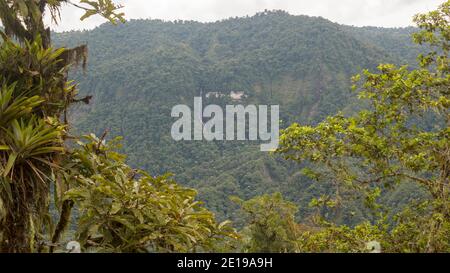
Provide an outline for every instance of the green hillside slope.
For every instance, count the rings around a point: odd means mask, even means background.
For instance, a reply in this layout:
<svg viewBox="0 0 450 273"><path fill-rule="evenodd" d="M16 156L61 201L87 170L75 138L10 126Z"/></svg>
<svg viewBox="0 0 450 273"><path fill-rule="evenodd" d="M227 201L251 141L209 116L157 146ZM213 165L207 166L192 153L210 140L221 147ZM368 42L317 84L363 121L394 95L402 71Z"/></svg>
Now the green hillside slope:
<svg viewBox="0 0 450 273"><path fill-rule="evenodd" d="M355 106L350 87L350 77L364 68L374 68L382 61L413 62L419 48L411 45L409 34L413 29L356 28L338 25L324 19L304 16L293 16L281 11L261 13L251 17L237 18L206 24L186 21L166 22L155 20L134 20L119 26L103 25L91 31L60 33L54 41L61 45L89 44L90 54L88 74L75 74L83 94L92 94L94 98L91 104L73 109L71 117L78 131L100 133L109 128L111 136L120 135L124 137L124 150L131 165L145 169L154 174L174 173L178 181L198 189L202 200L221 216L234 218L236 206L229 200L230 194L248 198L265 193L279 191L300 205L302 215L306 215L310 198L328 190L328 186L315 184L299 173L299 168L272 155L259 151L259 145L249 142L175 142L170 135L170 129L174 119L169 115L173 106L179 104L192 104L194 96L215 92L226 94L234 90L244 91L248 97L239 104L279 104L282 127L295 121L313 124L340 110L351 111ZM349 204L348 215L343 214L342 222L352 222L365 217L360 209ZM204 104L215 103L222 104L231 103L229 98L205 99Z"/></svg>

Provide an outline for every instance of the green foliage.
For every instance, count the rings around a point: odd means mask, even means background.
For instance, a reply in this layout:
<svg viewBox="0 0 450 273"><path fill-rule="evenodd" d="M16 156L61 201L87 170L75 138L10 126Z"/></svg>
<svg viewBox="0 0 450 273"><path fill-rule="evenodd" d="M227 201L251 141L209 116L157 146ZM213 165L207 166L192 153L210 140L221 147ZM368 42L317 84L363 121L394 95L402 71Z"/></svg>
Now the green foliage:
<svg viewBox="0 0 450 273"><path fill-rule="evenodd" d="M282 192L287 199L299 204L298 216L308 215L312 211L307 205L313 197L334 190L330 183L317 184L299 174L299 167L276 156L261 153L256 142L175 142L169 134L173 121L170 114L172 106L182 103L192 106L193 97L217 91L226 94L233 90L244 90L249 97L239 104L279 104L283 128L296 120L306 124L313 124L342 109L349 113L360 105L349 90L351 86L350 77L365 67L375 68L378 63L389 60L398 63L403 60L406 52L414 56L407 60L413 62L417 55L410 37L411 29L380 29L377 38L367 41L361 37L363 32L372 37L370 30L340 26L324 19L290 15L280 11L269 11L250 17L236 18L205 24L189 21L164 22L160 20L132 20L116 27L106 24L91 31L76 31L54 34L55 44L70 47L82 43L89 43L89 74L73 73L72 77L78 81L82 95L94 95L93 104L73 107L71 120L78 133L93 132L99 135L107 128L114 135L124 136L123 153L128 154L127 163L156 175L172 172L178 182L198 190L200 199L222 219L231 219L239 226L244 225L236 207L227 196L236 195L245 200L267 193ZM344 223L353 224L366 217L363 207L349 203L347 211L355 211L357 216L351 217L349 212L340 217ZM234 104L229 98L204 98L204 104ZM391 40L383 49L373 46L375 41ZM403 51L395 51L397 44L406 45Z"/></svg>
<svg viewBox="0 0 450 273"><path fill-rule="evenodd" d="M386 237L388 226L385 221L379 221L375 226L368 222L364 222L352 228L345 225L338 226L320 219L312 222L321 223L318 225L314 225L305 221L301 224L296 223L294 215L298 209L296 205L291 202L284 200L281 194L277 193L272 195L266 195L249 200L245 202L239 199L235 199L240 205L247 219L247 225L242 232L244 239L243 250L256 253L265 252L285 253L286 252L318 253L343 252L360 252L364 253L368 252L367 243L371 241L381 241L383 249L386 251L389 242L383 241ZM315 200L320 203L322 200Z"/></svg>
<svg viewBox="0 0 450 273"><path fill-rule="evenodd" d="M298 248L296 242L298 234L298 227L295 221L295 214L297 210L296 205L283 199L280 193L276 193L272 195L264 195L244 202L238 198L234 198L235 202L239 203L247 218L248 225L244 230L244 236L248 236L246 241L242 250L255 253L268 253L272 252L277 253L295 252Z"/></svg>
<svg viewBox="0 0 450 273"><path fill-rule="evenodd" d="M419 56L419 61L422 66L437 65L437 70L443 73L448 73L449 68L448 57L450 33L450 29L448 17L450 14L450 2L446 1L438 9L427 14L419 14L415 16L414 20L422 31L417 33L413 36L415 42L419 44L428 44L433 50L427 54Z"/></svg>
<svg viewBox="0 0 450 273"><path fill-rule="evenodd" d="M415 70L408 70L406 66L399 68L390 64L379 65L377 74L365 70L363 76L355 76L353 81L363 83L354 87L359 90L359 98L368 102L368 108L348 117L341 114L329 117L324 121L313 127L294 124L283 132L280 151L287 159L298 161L307 160L324 167L320 172L321 178L334 181L336 188L335 201L339 205L344 191L363 192L369 204L374 204L380 192L380 188L392 188L400 182L419 183L431 197L428 214L417 217L414 223L412 217L405 223L397 223L392 232L398 234L406 235L414 225L424 227L424 235L416 236L410 244L415 246L411 248L404 246L403 251L422 251L435 252L448 251L450 208L450 192L448 163L450 162L449 151L450 116L448 110L450 105L448 63L449 34L448 17L450 2L446 2L436 11L426 15L417 15L416 20L422 31L415 35L416 42L428 44L436 49L425 56L419 56L420 68ZM433 126L422 126L430 115L433 119ZM374 205L373 209L380 208Z"/></svg>
<svg viewBox="0 0 450 273"><path fill-rule="evenodd" d="M361 223L353 228L346 226L331 226L317 230L303 232L298 238L298 251L308 253L366 253L370 251L367 248L367 243L373 241L380 241L385 236L385 230L380 229L378 225L373 225L368 222ZM386 249L384 244L381 244L383 252L389 252Z"/></svg>
<svg viewBox="0 0 450 273"><path fill-rule="evenodd" d="M113 23L120 21L124 21L123 14L116 11L122 6L117 6L110 0L95 0L93 1L81 0L78 5L75 1L61 0L38 0L34 1L22 0L0 0L0 19L7 35L15 37L21 42L32 41L39 37L43 38L44 47L50 46L50 29L46 27L43 21L44 15L48 11L54 23L58 23L60 19L60 11L63 5L68 4L75 6L86 11L81 19L85 19L91 16L99 14Z"/></svg>
<svg viewBox="0 0 450 273"><path fill-rule="evenodd" d="M205 209L196 199L196 192L178 185L167 176L153 177L142 171L134 170L124 163L124 157L116 152L114 142L110 145L92 135L85 137L87 143L78 142L79 148L70 151L64 143L68 137L67 108L77 101L89 102L89 97L76 100L77 89L67 80L68 66L86 61L86 47L82 46L71 49L62 48L55 50L50 46L50 32L43 28L42 17L47 7L56 22L62 4L67 1L0 1L0 19L5 27L6 35L2 33L3 41L0 47L0 126L0 252L54 252L69 222L74 205L78 212L77 238L87 250L99 252L170 252L231 251L239 237L228 221L220 223L215 222L214 214ZM87 11L82 20L94 14L100 14L114 22L124 19L114 11L118 8L110 0L84 1L80 3L91 7L75 5ZM54 185L54 203L59 215L57 224L52 223L56 217L50 215L50 184ZM10 35L19 39L20 45L12 41Z"/></svg>
<svg viewBox="0 0 450 273"><path fill-rule="evenodd" d="M39 96L25 97L20 95L14 98L13 95L16 87L14 83L10 86L3 85L0 94L0 106L1 104L0 115L1 118L0 123L0 127L3 128L7 127L13 121L21 118L26 115L31 113L34 108L40 105L43 101Z"/></svg>
<svg viewBox="0 0 450 273"><path fill-rule="evenodd" d="M84 0L80 0L80 3L88 6L89 7L81 6L76 6L80 7L86 11L84 15L79 20L83 20L95 15L99 14L110 21L111 23L115 24L119 21L123 23L125 21L124 17L125 13L118 13L117 10L123 7L116 5L110 0L102 0L94 1Z"/></svg>
<svg viewBox="0 0 450 273"><path fill-rule="evenodd" d="M0 251L11 252L24 252L37 251L41 247L39 243L52 231L52 225L48 209L48 196L52 177L60 170L56 163L57 157L65 155L64 140L67 134L66 127L58 119L70 102L75 93L72 87L66 83L65 76L68 68L60 63L60 57L64 49L56 50L52 48L44 48L42 40L38 38L32 42L25 42L23 46L17 45L2 33L3 41L0 47L0 114L0 171L1 181L0 194L2 215L0 229Z"/></svg>
<svg viewBox="0 0 450 273"><path fill-rule="evenodd" d="M93 131L110 127L113 134L124 135L130 164L149 171L136 170L126 164L115 143L90 135L72 149L67 148L68 131L67 108L77 102L89 103L91 97L76 99L77 89L68 79L69 66L87 62L87 47L75 44L73 49L51 47L50 30L43 24L43 14L48 11L56 23L62 4L71 4L86 11L81 20L98 14L115 23L124 19L111 0L71 2L62 0L47 1L0 0L0 19L4 29L0 52L0 252L54 252L70 221L73 208L77 212L75 237L88 252L194 252L243 250L253 252L367 252L367 241L378 241L385 252L450 252L449 157L449 128L448 21L450 1L438 10L415 18L422 31L414 36L416 43L428 45L429 53L419 56L419 68L414 70L389 64L379 66L377 74L367 71L354 78L362 103L355 103L353 95L347 93L349 76L364 67L372 68L380 61L390 60L395 63L410 59L419 49L409 45L405 35L412 30L378 30L340 26L323 19L289 15L280 11L260 13L252 17L234 19L208 24L189 22L134 21L113 30L106 25L91 32L60 33L58 43L69 40L73 43L89 42L92 47L94 72L83 80L80 87L95 92L96 100L92 108L74 112L77 129ZM283 122L303 121L311 126L294 124L284 131L280 153L307 168L300 172L294 164L256 152L257 146L240 143L176 143L170 137L170 108L180 102L190 104L193 96L218 91L226 94L233 90L245 90L248 96L242 103L281 104ZM235 199L246 215L243 246L229 221L220 223L196 198L196 192L177 184L167 175L155 176L173 170L185 185L198 187L209 206L224 216L240 217L227 197L234 194L246 199L267 192L281 191L296 202L311 205L299 207L305 224L296 224L297 204L282 199L281 194L266 195L245 201ZM58 216L50 214L50 185L54 186L54 206ZM222 105L230 103L230 98L207 101ZM399 209L412 200L415 207ZM125 37L125 42L119 43L116 37ZM391 204L395 213L385 210ZM340 109L344 113L331 116Z"/></svg>
<svg viewBox="0 0 450 273"><path fill-rule="evenodd" d="M67 164L74 166L75 171L69 175L77 182L70 190L65 193L64 199L76 201L79 207L77 239L84 247L97 252L181 252L230 251L238 236L228 221L220 223L216 222L213 214L204 208L201 202L196 201L196 191L179 186L167 176L153 177L142 171L134 170L125 164L123 156L114 151L116 147L113 141L108 145L94 136L85 136L87 143L78 143L81 147L73 151L72 162Z"/></svg>
<svg viewBox="0 0 450 273"><path fill-rule="evenodd" d="M3 85L14 86L14 90L5 95L4 100L8 99L12 105L19 103L23 100L36 101L40 101L39 107L34 106L35 114L40 117L51 116L57 116L64 112L76 95L76 89L65 79L69 68L63 63L62 56L66 51L66 49L45 48L42 40L39 36L32 42L25 42L23 46L19 45L2 33L3 37L3 41L0 46L0 64L1 80ZM8 113L3 112L2 116L6 118ZM5 101L4 108L9 104Z"/></svg>

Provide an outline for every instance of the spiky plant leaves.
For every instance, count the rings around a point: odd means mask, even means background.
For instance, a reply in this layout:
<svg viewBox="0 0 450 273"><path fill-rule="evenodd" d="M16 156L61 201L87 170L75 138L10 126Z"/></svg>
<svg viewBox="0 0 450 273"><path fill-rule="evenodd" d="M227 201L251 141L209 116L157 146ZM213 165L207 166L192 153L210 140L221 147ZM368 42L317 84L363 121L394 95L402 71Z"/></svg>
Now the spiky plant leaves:
<svg viewBox="0 0 450 273"><path fill-rule="evenodd" d="M31 113L33 109L40 105L40 104L45 101L38 96L26 97L21 94L14 98L16 87L16 83L14 83L9 86L5 84L1 87L0 92L0 128L3 128L9 124L12 120L21 118L23 116Z"/></svg>
<svg viewBox="0 0 450 273"><path fill-rule="evenodd" d="M5 145L0 145L0 151L5 151L9 150L9 147Z"/></svg>
<svg viewBox="0 0 450 273"><path fill-rule="evenodd" d="M72 49L51 49L50 29L43 23L44 13L49 12L53 22L58 23L60 19L60 11L63 4L71 4L88 11L88 16L99 14L114 22L123 21L123 15L116 12L119 7L110 0L82 1L78 4L65 0L37 0L33 1L15 0L0 0L0 20L5 32L0 31L1 40L0 49L0 211L0 252L17 252L44 251L49 238L53 244L58 240L62 231L67 225L73 203L69 200L62 200L63 194L67 189L68 176L61 164L67 154L64 144L67 134L65 130L67 108L72 104L80 101L88 104L90 97L76 100L76 87L67 78L69 67L81 63L86 67L87 47L83 45ZM56 226L52 222L48 207L49 183L55 183L55 205L60 211L60 220ZM44 232L51 234L46 236Z"/></svg>
<svg viewBox="0 0 450 273"><path fill-rule="evenodd" d="M66 82L67 67L62 64L61 56L65 49L56 50L43 47L42 40L38 38L32 42L25 42L22 47L5 36L0 46L0 151L0 176L2 180L0 191L0 197L5 215L1 220L5 223L0 226L0 237L5 238L0 241L0 251L11 252L24 252L37 251L32 248L44 240L44 232L53 230L48 215L48 201L50 184L61 168L58 164L58 158L65 155L64 140L67 133L64 126L58 121L60 116L71 102L75 93L74 88Z"/></svg>
<svg viewBox="0 0 450 273"><path fill-rule="evenodd" d="M42 236L42 226L38 224L44 218L47 212L49 188L49 184L51 180L48 176L53 172L54 166L53 161L54 155L65 152L62 143L62 136L64 133L64 127L60 126L56 127L48 124L42 119L33 118L26 120L13 120L10 124L9 128L3 130L3 137L2 141L8 149L2 149L0 158L2 185L0 192L0 197L3 201L4 208L7 212L7 218L16 223L20 223L19 219L22 219L22 225L31 232L32 236L27 237L30 239L22 238L28 242L30 248L36 236ZM9 224L0 230L10 236L15 233L14 225Z"/></svg>
<svg viewBox="0 0 450 273"><path fill-rule="evenodd" d="M50 162L45 157L54 153L64 152L64 148L62 146L62 135L63 129L50 126L43 121L32 118L28 121L21 120L19 121L16 120L12 121L9 129L5 131L5 143L7 143L11 151L8 162L3 172L3 176L7 176L13 168L14 164L27 163L31 167L35 165L29 164L36 160L36 163L43 163ZM39 178L40 174L35 173Z"/></svg>

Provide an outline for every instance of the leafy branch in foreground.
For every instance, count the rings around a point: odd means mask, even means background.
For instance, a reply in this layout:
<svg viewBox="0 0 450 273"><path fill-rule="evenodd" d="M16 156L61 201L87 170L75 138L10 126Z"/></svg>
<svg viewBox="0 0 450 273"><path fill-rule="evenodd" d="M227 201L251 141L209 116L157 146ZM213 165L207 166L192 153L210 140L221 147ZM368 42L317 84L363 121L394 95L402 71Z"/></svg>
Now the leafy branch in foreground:
<svg viewBox="0 0 450 273"><path fill-rule="evenodd" d="M410 242L405 241L397 247L407 250L434 252L449 251L450 225L450 119L449 111L450 101L450 78L448 66L448 56L450 31L448 18L450 14L450 1L446 1L437 11L415 17L416 24L423 30L414 36L417 43L430 45L433 51L426 55L419 56L420 68L416 70L410 70L405 66L400 68L389 64L379 65L377 74L365 70L364 74L353 77L356 83L354 88L359 90L359 98L368 103L368 108L349 118L341 114L330 117L314 127L294 124L284 131L281 137L281 146L278 152L283 154L287 159L298 161L310 161L321 167L319 171L305 170L311 175L317 178L333 181L336 187L335 204L338 208L342 201L341 192L352 191L356 197L361 192L373 203L377 198L370 198L375 189L378 192L394 187L400 183L415 183L421 185L431 197L424 205L428 209L421 211L414 211L415 217L407 217L412 223L406 223L399 219L391 232L408 234L397 229L417 226L421 226L422 231Z"/></svg>
<svg viewBox="0 0 450 273"><path fill-rule="evenodd" d="M170 179L169 175L158 177L153 177L142 171L134 170L124 163L124 156L114 151L117 147L116 141L112 141L107 145L101 140L92 135L83 137L87 143L79 142L80 148L74 151L71 160L68 164L72 166L69 179L76 181L73 188L65 193L64 199L76 202L79 206L79 218L77 232L77 238L84 248L102 252L190 252L221 251L230 250L238 236L228 221L221 223L216 222L212 213L204 208L201 202L196 201L196 192L191 189L184 188ZM227 246L227 240L231 245Z"/></svg>
<svg viewBox="0 0 450 273"><path fill-rule="evenodd" d="M22 42L35 40L38 36L42 37L44 47L49 47L51 43L50 28L46 27L43 20L46 13L49 13L53 22L57 24L61 20L60 15L60 11L64 5L72 5L85 11L85 14L80 18L83 20L94 15L100 15L114 24L118 22L124 22L124 13L117 12L123 6L116 5L110 0L98 0L94 1L82 0L78 1L62 0L8 0L0 0L0 19L8 36L13 36Z"/></svg>

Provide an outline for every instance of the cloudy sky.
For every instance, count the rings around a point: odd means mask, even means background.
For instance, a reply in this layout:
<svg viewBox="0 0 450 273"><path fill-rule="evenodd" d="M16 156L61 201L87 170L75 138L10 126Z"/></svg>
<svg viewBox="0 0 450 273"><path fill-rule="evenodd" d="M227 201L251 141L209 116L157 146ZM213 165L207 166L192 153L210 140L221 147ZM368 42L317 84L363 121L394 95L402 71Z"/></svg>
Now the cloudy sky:
<svg viewBox="0 0 450 273"><path fill-rule="evenodd" d="M321 16L338 23L359 26L370 26L399 27L412 25L411 19L414 14L435 9L443 0L117 0L114 2L122 4L127 19L148 18L170 20L180 19L207 22L238 16L252 15L265 9L281 9L295 15L302 15ZM83 12L71 6L66 6L62 12L63 24L51 27L55 30L60 31L75 29L91 29L105 21L97 17L89 19L80 24L79 19Z"/></svg>

